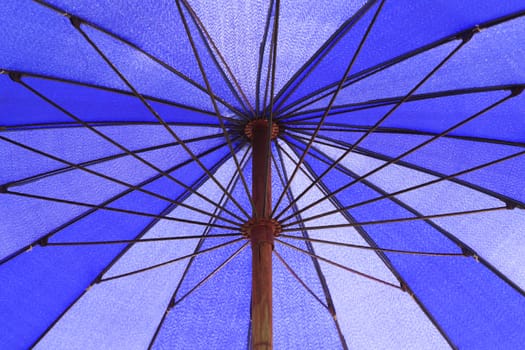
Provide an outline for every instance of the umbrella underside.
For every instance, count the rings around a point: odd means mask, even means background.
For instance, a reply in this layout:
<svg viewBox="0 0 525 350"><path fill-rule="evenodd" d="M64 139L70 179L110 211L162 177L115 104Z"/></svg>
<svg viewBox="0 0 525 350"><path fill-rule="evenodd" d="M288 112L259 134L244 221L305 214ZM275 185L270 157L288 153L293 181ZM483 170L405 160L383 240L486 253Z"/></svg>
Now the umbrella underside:
<svg viewBox="0 0 525 350"><path fill-rule="evenodd" d="M251 2L181 0L92 2L8 0L0 8L4 22L0 46L0 349L269 348L408 348L515 349L525 344L525 191L525 93L525 49L525 8L522 1L413 2L408 0L283 3L278 0Z"/></svg>

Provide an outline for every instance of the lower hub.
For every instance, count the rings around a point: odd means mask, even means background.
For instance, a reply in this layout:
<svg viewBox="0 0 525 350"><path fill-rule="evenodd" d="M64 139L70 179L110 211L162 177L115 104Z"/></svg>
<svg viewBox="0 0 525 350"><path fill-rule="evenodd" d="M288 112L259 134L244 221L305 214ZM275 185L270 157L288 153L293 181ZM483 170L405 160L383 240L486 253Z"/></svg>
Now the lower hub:
<svg viewBox="0 0 525 350"><path fill-rule="evenodd" d="M246 237L252 240L256 239L258 241L267 241L273 243L274 238L280 235L282 231L281 224L277 220L273 219L256 218L252 218L242 225L241 229L241 233Z"/></svg>

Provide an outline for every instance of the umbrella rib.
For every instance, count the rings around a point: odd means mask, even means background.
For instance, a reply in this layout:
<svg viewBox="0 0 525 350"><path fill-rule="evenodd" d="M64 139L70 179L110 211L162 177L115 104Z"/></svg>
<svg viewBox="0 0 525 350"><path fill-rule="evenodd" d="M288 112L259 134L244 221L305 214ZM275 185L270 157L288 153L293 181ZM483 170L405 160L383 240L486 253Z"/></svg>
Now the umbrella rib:
<svg viewBox="0 0 525 350"><path fill-rule="evenodd" d="M184 270L177 286L170 299L172 301L174 300L193 263L195 258L191 258ZM151 349L159 332L170 308L171 301L159 322L150 342L148 349ZM235 187L240 177L237 174L233 176L228 184L228 187L230 190ZM249 156L249 148L244 155L241 162L245 164L244 165L248 164ZM194 250L195 253L200 250L204 242L205 238L202 238L199 242ZM227 199L224 193L218 201L224 206ZM203 232L203 236L206 237L212 228L206 227ZM219 208L215 208L216 213L218 212ZM209 223L213 222L211 217Z"/></svg>
<svg viewBox="0 0 525 350"><path fill-rule="evenodd" d="M20 70L0 69L0 75L5 74L13 74L37 79L46 80L72 85L80 86L113 93L128 96L134 96L132 92L104 86L83 82L76 81L64 78L40 74ZM163 104L169 106L183 109L209 115L214 115L213 112L201 109L191 106L156 97L148 95L143 95L146 100ZM224 116L223 118L233 123L239 123L240 120Z"/></svg>
<svg viewBox="0 0 525 350"><path fill-rule="evenodd" d="M62 318L93 286L95 284L96 284L105 273L107 271L128 251L132 244L128 244L125 248L121 250L103 270L91 281L87 288L86 288L63 310L59 316L54 319L54 320L38 338L30 347L32 349L41 341ZM158 221L158 218L150 222L140 233L135 236L136 239L138 239L146 234ZM169 206L163 210L161 214L167 214L173 209Z"/></svg>
<svg viewBox="0 0 525 350"><path fill-rule="evenodd" d="M205 200L211 204L216 205L216 204L205 196L201 194L161 169L152 163L139 156L97 129L86 123L76 116L65 109L30 86L21 80L21 76L11 75L12 79L23 86L34 94L65 114L82 125L118 148L122 151L144 164L175 183ZM230 211L225 210L231 215L240 221L244 220ZM182 140L178 140L178 143L183 146ZM192 157L193 160L196 157Z"/></svg>
<svg viewBox="0 0 525 350"><path fill-rule="evenodd" d="M401 275L393 265L389 258L384 252L375 251L378 257L382 260L385 265L392 273L396 277L400 284L403 291L407 292L414 300L428 318L448 343L453 349L457 348L445 331L414 292L410 287L405 279ZM358 226L354 228L356 231L370 246L377 247L376 243L364 228ZM476 256L473 250L463 244L459 246L462 247L462 252L468 255ZM407 209L415 215L421 215L421 214L408 207L394 198L392 201ZM349 222L355 222L355 220L347 211L341 211L341 215ZM328 188L322 180L319 186L320 190L325 194L329 192ZM330 198L330 202L336 207L341 209L341 205L337 198ZM314 174L314 171L305 163L310 173ZM426 222L433 227L436 226L431 220Z"/></svg>
<svg viewBox="0 0 525 350"><path fill-rule="evenodd" d="M77 167L71 166L67 166L27 177L22 179L11 181L2 185L5 187L17 186L27 184L51 176L74 170ZM119 153L113 155L99 158L76 164L74 166L82 167L86 167L114 160L127 156L125 153ZM179 145L175 142L171 143L158 145L134 150L135 153L141 153L158 150ZM16 145L18 142L0 135L0 139L2 140ZM186 142L197 142L203 140L202 138L195 138L190 140L186 140ZM208 154L223 146L220 145L208 150ZM216 138L222 137L222 134L218 134L213 136ZM192 160L181 163L182 164L187 164ZM31 147L27 146L30 151Z"/></svg>
<svg viewBox="0 0 525 350"><path fill-rule="evenodd" d="M276 65L279 23L280 7L280 0L276 0L275 3L274 27L273 27L271 44L273 55L271 55L271 62L272 60L271 69L270 100L268 122L267 132L271 134L274 114L274 101L275 85ZM271 168L271 157L265 157L265 163L264 167L265 171L264 180L264 193L268 193L268 185ZM272 138L271 136L267 138L267 154L272 155ZM267 208L267 205L273 205L265 200L263 203L263 209L262 211L263 215L267 214L268 209L272 210L271 208Z"/></svg>
<svg viewBox="0 0 525 350"><path fill-rule="evenodd" d="M83 126L75 122L60 122L56 123L43 123L23 124L0 126L0 131L14 131L38 129L46 129L53 128L51 129L66 128L79 128ZM96 121L92 122L86 122L86 124L96 127L119 126L155 126L159 123L153 122L133 122L111 121L108 122L104 121ZM181 126L188 127L200 127L219 128L216 124L208 123L172 122L167 122L167 124L173 127L177 127Z"/></svg>
<svg viewBox="0 0 525 350"><path fill-rule="evenodd" d="M284 234L282 234L278 237L309 242L314 243L318 243L345 247L363 250L368 250L386 253L394 253L410 255L427 256L446 257L469 256L465 253L439 252L415 251L384 248L354 244L335 241L301 237L302 236L295 236Z"/></svg>
<svg viewBox="0 0 525 350"><path fill-rule="evenodd" d="M402 287L384 280L380 279L368 274L359 271L340 264L336 262L331 260L309 252L300 248L296 246L283 241L279 239L275 239L275 241L288 247L307 255L312 257L320 261L322 261L337 267L349 272L360 276L379 283L401 290L402 290Z"/></svg>
<svg viewBox="0 0 525 350"><path fill-rule="evenodd" d="M216 185L229 196L232 201L247 218L249 215L233 196L230 195L223 186L199 159L198 159L187 145L183 143L179 136L175 132L163 119L155 110L135 88L120 71L109 59L89 36L82 30L81 26L82 22L78 19L73 17L70 22L73 26L108 65L122 81L142 103L146 108L159 122L174 139L181 144L184 149L195 161Z"/></svg>
<svg viewBox="0 0 525 350"><path fill-rule="evenodd" d="M217 234L205 236L201 235L185 236L172 236L168 237L146 238L140 239L122 240L100 241L93 241L51 242L47 242L42 246L75 246L104 245L136 243L164 242L171 241L186 240L190 240L206 238L217 238L234 237L238 237L243 236L239 233L227 233L223 234Z"/></svg>
<svg viewBox="0 0 525 350"><path fill-rule="evenodd" d="M49 240L53 235L70 226L98 210L97 208L92 208L62 224L21 249L7 257L0 260L0 265L12 259L25 251L31 250L33 246ZM99 205L101 206L105 206L131 193L134 190L128 189L106 200ZM162 175L158 174L144 181L138 185L140 187L145 186L162 177ZM182 199L189 194L187 192L179 195L178 199ZM173 209L173 205L169 205L168 210L163 211L163 215ZM194 186L202 182L204 176L200 176L202 177L194 183ZM225 162L224 158L217 164L221 165ZM2 187L0 187L0 193L3 191ZM161 219L154 219L155 222ZM176 167L169 170L175 170ZM215 210L219 209L217 206ZM138 236L142 237L142 234Z"/></svg>
<svg viewBox="0 0 525 350"><path fill-rule="evenodd" d="M264 94L263 104L262 108L263 108L262 116L267 112L267 106L268 96L272 97L269 91L271 84L270 79L271 81L272 71L274 71L272 66L275 62L273 58L276 56L276 49L277 39L275 31L278 26L278 22L277 17L279 15L277 7L281 3L277 0L271 0L270 12L271 11L275 11L272 34L269 56L266 69L266 74ZM275 2L276 9L274 10L273 5ZM261 52L262 57L264 56L264 52ZM271 13L268 14L271 18ZM268 19L270 22L270 18ZM268 26L269 28L269 21Z"/></svg>
<svg viewBox="0 0 525 350"><path fill-rule="evenodd" d="M479 142L504 145L525 148L525 143L480 137L461 135L447 135L449 134L441 136L445 138L456 139L468 141ZM372 127L371 126L355 125L349 125L325 123L323 131L333 132L362 133ZM434 136L439 134L435 132L419 131L411 129L400 128L380 127L374 131L377 133L398 134L403 135ZM311 131L314 127L287 127L285 131L300 133L304 135L310 135L307 131ZM332 139L323 135L318 135L319 138L329 139L335 143L336 139ZM351 147L351 144L346 143L347 147ZM358 146L356 150L360 149Z"/></svg>
<svg viewBox="0 0 525 350"><path fill-rule="evenodd" d="M320 130L336 99L343 86L345 80L353 66L361 50L383 7L385 0L382 0L371 21L359 45L347 67L340 81L336 90L333 94L327 107L303 154L301 156L298 163L291 176L283 193L282 192L271 215L275 214L275 210L279 205L283 198L284 194L296 175L300 166L303 162L312 144ZM281 213L274 218L278 219L282 213ZM287 210L291 203L284 209Z"/></svg>
<svg viewBox="0 0 525 350"><path fill-rule="evenodd" d="M368 225L385 224L422 220L426 220L445 217L476 214L486 212L513 209L507 203L503 206L479 209L454 212L429 215L425 216L421 215L414 217L399 218L364 222L351 222L347 224L324 225L320 226L304 227L302 226L305 222L317 219L334 214L338 213L342 210L347 210L346 207L319 214L289 223L285 224L281 224L283 228L282 232L292 232L304 230L319 230L331 228L354 227L360 227ZM301 209L289 217L296 216L304 209ZM285 150L281 148L281 151L285 153L291 159L290 155ZM289 228L295 225L301 225L301 227L295 227ZM313 182L313 179L310 175L309 177ZM305 170L302 171L307 174Z"/></svg>
<svg viewBox="0 0 525 350"><path fill-rule="evenodd" d="M513 14L494 20L478 24L471 28L463 30L429 44L383 62L348 77L343 88L347 87L382 71L392 66L425 52L458 39L462 39L466 36L470 36L473 31L477 31L489 28L497 25L520 17L525 16L525 11L520 11ZM287 106L281 111L283 116L292 113L287 111L295 106L300 105L292 111L294 112L303 109L312 104L327 97L334 92L329 91L337 86L337 81L331 84L297 100ZM325 94L321 95L324 91Z"/></svg>
<svg viewBox="0 0 525 350"><path fill-rule="evenodd" d="M456 348L450 338L430 313L425 306L414 293L408 284L393 265L388 257L383 252L375 251L375 252L385 265L399 281L403 291L407 292L414 300L444 338L445 338L452 348ZM354 228L359 235L371 246L377 247L377 245L364 228L357 226ZM466 254L476 257L477 256L475 252L464 244L458 244ZM345 211L340 212L346 221L353 223L355 220L349 213ZM322 180L318 186L321 192L325 193L329 192ZM336 198L330 198L330 200L335 207L341 208L341 205ZM415 215L422 215L419 213L410 208L406 208ZM311 181L313 176L306 171L304 171L305 174ZM313 170L308 167L308 163L304 163L310 173L314 174ZM395 198L391 200L404 207L406 207L403 203L399 203ZM428 224L434 227L436 226L433 222L427 221ZM282 151L286 153L290 159L292 159L283 148Z"/></svg>
<svg viewBox="0 0 525 350"><path fill-rule="evenodd" d="M333 319L339 335L341 343L344 349L348 349L347 343L340 326L336 313L335 306L324 275L317 260L315 258L311 258L315 269L322 287L326 300L327 304L327 308L331 315ZM276 171L280 180L281 185L284 187L285 182L283 177L287 176L286 175L286 171L281 151L275 140L276 147L278 153L281 165L281 168L280 169L273 154L272 152L272 159L275 165ZM315 253L312 245L308 241L305 243L309 252ZM288 200L291 200L292 195L290 188L287 194ZM308 237L307 231L302 230L302 234L304 237ZM293 207L296 212L297 209L296 204ZM282 169L282 173L278 170ZM300 215L297 216L300 218Z"/></svg>
<svg viewBox="0 0 525 350"><path fill-rule="evenodd" d="M525 150L478 165L452 174L447 175L405 162L400 161L396 164L437 177L436 179L410 187L379 197L353 204L344 208L349 209L375 202L385 198L389 198L424 187L448 180L498 199L504 202L509 206L521 207L525 208L525 204L509 197L501 195L482 187L470 183L464 180L457 179L458 177L472 172L486 168L493 165L525 155ZM361 148L357 148L358 153L384 161L388 161L393 158ZM327 161L313 154L312 156L327 164L332 164ZM326 145L333 147L338 147L327 143ZM320 145L325 143L316 140ZM323 152L316 150L328 157ZM292 134L291 136L295 138Z"/></svg>
<svg viewBox="0 0 525 350"><path fill-rule="evenodd" d="M49 4L42 0L33 0L33 1L70 19L75 19L92 28L100 32L105 34L144 55L170 72L174 74L195 87L204 92L206 92L205 88L187 76L180 72L170 65L141 48L137 45L85 19L75 15L73 15L56 6ZM235 114L239 116L243 116L243 113L235 107L229 104L223 99L217 96L214 97Z"/></svg>
<svg viewBox="0 0 525 350"><path fill-rule="evenodd" d="M122 278L148 271L171 264L194 257L214 251L241 241L246 239L243 237L237 239L226 242L212 247L180 257L168 260L161 263L156 264L143 268L120 274L100 279L98 283L100 283Z"/></svg>
<svg viewBox="0 0 525 350"><path fill-rule="evenodd" d="M329 310L328 306L314 293L311 289L297 274L289 265L281 255L275 250L273 250L274 255L275 255L282 264L297 281L305 288L307 292L313 296L322 306L328 310Z"/></svg>
<svg viewBox="0 0 525 350"><path fill-rule="evenodd" d="M256 116L258 117L261 110L260 99L262 69L264 58L264 54L266 47L266 43L269 31L271 19L271 15L273 10L274 1L270 1L270 4L268 8L268 11L265 23L265 27L263 37L261 42L259 46L259 58L257 71L256 86L256 91L255 95L256 101Z"/></svg>
<svg viewBox="0 0 525 350"><path fill-rule="evenodd" d="M2 193L9 194L29 198L42 200L51 202L74 205L88 208L97 209L133 215L140 216L148 217L165 220L172 221L181 222L203 226L206 226L210 224L203 222L194 220L171 217L148 213L125 209L118 208L108 207L101 205L91 204L82 202L74 201L52 197L50 197L32 194L14 191L7 189ZM223 228L231 230L237 230L238 227L222 225L218 224L214 224L213 226L219 228Z"/></svg>
<svg viewBox="0 0 525 350"><path fill-rule="evenodd" d="M224 122L213 95L212 89L199 54L190 31L186 18L184 16L180 0L174 0L176 1L179 13L183 22L184 27L198 65L199 69L208 91L215 112L225 137L239 175L246 194L249 200L249 202L253 210L255 207L251 196L248 187L245 177L238 160L235 152L228 132L225 127ZM243 211L248 218L249 214ZM238 207L242 207L235 202L234 202ZM233 198L230 194L229 198Z"/></svg>
<svg viewBox="0 0 525 350"><path fill-rule="evenodd" d="M197 289L210 279L230 262L240 253L248 246L249 242L246 242L228 258L209 274L198 283L189 291L176 301L174 301L170 308L171 309L175 307L186 298L190 295ZM239 241L243 239L243 238L240 239L236 241Z"/></svg>
<svg viewBox="0 0 525 350"><path fill-rule="evenodd" d="M320 199L301 209L301 211L307 210L312 207L328 198L333 196L338 193L363 180L376 173L389 165L394 163L408 155L416 151L434 141L480 116L521 93L523 88L513 90L508 96L507 96L497 101L489 106L465 119L442 132L428 139L422 143L412 148L398 156L384 163L380 166L372 170L337 189L330 194ZM316 179L316 183L345 158L350 152L355 150L359 142L355 143L347 150ZM365 135L371 133L375 128L371 128ZM309 188L306 189L298 198L305 194ZM359 139L362 140L363 136Z"/></svg>
<svg viewBox="0 0 525 350"><path fill-rule="evenodd" d="M434 222L427 219L425 222L459 247L465 256L472 257L477 261L482 263L490 270L509 285L521 294L525 296L525 291L524 291L496 268L489 263L474 250L465 243L452 234L448 232L440 226ZM404 202L396 198L390 198L391 201L396 204L417 216L422 216L422 214ZM370 188L382 195L386 195L386 192L377 186L365 180L363 183ZM358 176L345 168L350 174L350 176L356 177ZM337 206L341 208L342 206L338 204ZM347 214L347 211L342 213ZM511 206L507 208L513 208Z"/></svg>
<svg viewBox="0 0 525 350"><path fill-rule="evenodd" d="M345 224L323 225L306 227L305 230L321 230L331 228L336 228L360 226L377 225L406 222L424 220L443 218L456 216L469 215L504 210L510 210L509 206L505 204L502 206L478 209L460 211L426 215L418 217L410 217L387 219L381 220L360 222ZM290 228L290 227L299 223L299 221L291 222L292 223L283 224L283 232L299 231L299 228ZM328 213L323 213L302 219L302 223L309 221L332 215Z"/></svg>
<svg viewBox="0 0 525 350"><path fill-rule="evenodd" d="M472 38L470 37L465 37L459 45L452 50L438 65L410 90L403 100L402 100L397 103L375 123L373 127L369 129L329 167L319 175L319 177L298 196L297 195L296 200L301 198L319 181L350 153L356 149L361 142L362 142L372 133L405 102L409 99L412 94L429 79L453 56ZM503 98L486 108L439 134L433 137L414 148L402 154L398 160L424 146L427 144L474 119L520 93L522 88L513 89L510 95ZM336 192L338 192L347 187L344 186ZM380 167L373 171L378 171L382 168ZM276 217L279 218L282 213L281 213ZM303 208L302 210L307 210Z"/></svg>
<svg viewBox="0 0 525 350"><path fill-rule="evenodd" d="M466 95L493 92L508 90L521 86L520 84L509 84L503 85L482 87L478 87L450 90L445 90L436 92L417 94L412 95L406 102L411 102L448 97L462 95ZM397 96L395 97L383 98L334 106L331 111L330 116L346 113L351 113L359 111L392 105L403 99L403 96ZM280 121L286 121L287 125L301 124L305 121L320 118L320 114L312 116L310 114L321 113L325 110L321 108L315 108L317 109L305 110L298 112L291 112L279 118ZM302 118L298 118L303 115L307 115Z"/></svg>
<svg viewBox="0 0 525 350"><path fill-rule="evenodd" d="M73 306L82 296L90 289L93 284L98 282L106 272L110 270L113 266L134 244L128 244L125 248L121 250L119 254L103 269L91 283L89 287L86 289L70 304L41 335L33 345L38 343L54 326ZM134 239L140 239L160 220L156 219L150 222ZM169 213L173 209L171 205L161 212L164 216ZM211 227L206 227L205 232L209 231ZM209 223L213 222L213 218L209 218ZM236 177L235 175L231 180L233 184L233 182ZM216 214L219 209L218 207L215 208ZM243 158L247 156L249 152L245 152L245 156ZM121 197L116 196L115 200ZM161 174L156 177L160 178ZM132 192L128 190L127 193ZM224 199L224 194L222 199ZM123 196L124 194L120 195Z"/></svg>
<svg viewBox="0 0 525 350"><path fill-rule="evenodd" d="M76 164L31 147L2 136L0 136L0 140L8 142L22 148L56 161L65 164L70 168L77 169L109 181L143 193L152 196L152 197L166 201L170 203L178 205L208 216L213 216L213 214L199 208L190 206L182 202L176 201L170 198L126 182L106 175L88 168L84 166ZM225 218L219 218L222 220L234 225L239 225L239 223ZM5 188L8 189L19 184L4 185Z"/></svg>
<svg viewBox="0 0 525 350"><path fill-rule="evenodd" d="M276 99L279 100L277 107L279 109L305 80L306 80L315 69L344 36L352 29L355 24L359 22L363 17L378 1L376 0L368 0L361 8L340 26L322 46L317 51L294 75L285 85L277 95Z"/></svg>
<svg viewBox="0 0 525 350"><path fill-rule="evenodd" d="M213 49L222 63L237 90L234 89L219 64L217 64L222 74L237 98L242 104L245 104L251 112L251 113L255 115L255 111L249 100L243 90L232 71L231 70L224 57L216 45L208 31L206 29L203 23L191 6L186 0L181 0L188 11L206 39ZM245 119L249 119L246 116L242 115ZM210 95L213 100L214 95ZM237 91L240 95L240 98L237 93ZM210 52L213 50L209 50Z"/></svg>

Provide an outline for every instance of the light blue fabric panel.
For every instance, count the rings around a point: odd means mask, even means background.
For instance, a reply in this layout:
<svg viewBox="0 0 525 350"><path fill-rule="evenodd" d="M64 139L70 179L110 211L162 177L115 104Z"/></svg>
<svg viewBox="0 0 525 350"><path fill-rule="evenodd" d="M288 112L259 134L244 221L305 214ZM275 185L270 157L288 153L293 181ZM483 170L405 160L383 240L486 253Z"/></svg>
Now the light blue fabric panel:
<svg viewBox="0 0 525 350"><path fill-rule="evenodd" d="M344 349L339 337L334 320L328 310L309 294L307 290L291 274L278 259L274 257L273 262L273 275L274 347L280 349L300 348L305 349L317 349L325 347L332 349ZM301 256L291 249L277 243L275 249L290 264L291 258L295 263L292 268L299 265L301 260L306 261L307 265L299 267L302 271L308 270L309 277L308 281L318 281L319 278L308 256ZM289 327L293 323L298 327ZM294 272L300 272L296 268ZM324 334L320 338L319 334Z"/></svg>
<svg viewBox="0 0 525 350"><path fill-rule="evenodd" d="M379 130L386 128L392 128L401 129L400 132L425 132L438 134L457 124L510 94L510 91L494 91L432 98L410 101L402 104L379 125ZM521 111L523 103L523 97L519 96L508 101L447 134L448 135L478 137L506 141L522 142L524 136L520 126L523 122L518 116ZM399 102L403 96L399 96L397 100L384 105L375 106L372 103L370 107L347 107L352 111L345 112L345 107L333 109L323 124L320 135L323 135L323 130L341 130L348 129L349 134L360 127L371 128ZM292 120L303 120L303 127L313 129L320 120L325 110L320 110L292 118ZM492 127L498 124L498 128ZM300 123L297 127L302 127Z"/></svg>
<svg viewBox="0 0 525 350"><path fill-rule="evenodd" d="M423 79L428 74L455 48L460 44L458 40L445 44L424 52L374 74L362 80L347 85L339 92L335 101L335 105L342 105L352 103L373 101L378 99L396 97L405 95ZM313 99L312 97L309 101L318 101L309 105L308 109L326 108L333 95L331 94L319 100L319 97L325 96L326 92Z"/></svg>
<svg viewBox="0 0 525 350"><path fill-rule="evenodd" d="M225 0L211 2L198 0L189 2L192 8L200 19L208 33L222 55L249 101L252 105L255 100L255 92L257 73L257 67L259 59L259 47L263 37L268 8L270 1L242 2L223 1ZM233 37L237 43L234 47L230 44Z"/></svg>
<svg viewBox="0 0 525 350"><path fill-rule="evenodd" d="M162 318L174 291L189 261L187 259L182 261L130 276L98 284L85 294L37 346L42 349L63 347L88 349L110 349L119 348L142 349L148 346ZM108 271L103 277L107 278L130 272L193 253L199 240L185 240L143 243L133 245ZM142 238L146 239L168 237L180 237L202 234L206 228L184 223L160 220ZM177 207L168 214L169 217L190 217L195 220L207 221L209 217L182 207ZM213 213L213 205L202 200L195 195L190 195L185 203ZM218 191L211 191L210 179L202 187L212 200L219 202L222 194ZM230 173L227 163L219 169L217 176L223 176ZM111 327L112 331L110 335L106 333ZM114 328L115 323L119 325L118 329ZM98 317L88 317L94 314ZM147 311L143 308L147 305Z"/></svg>
<svg viewBox="0 0 525 350"><path fill-rule="evenodd" d="M6 327L2 333L0 342L4 348L28 348L75 299L83 292L102 269L123 249L123 245L111 245L113 246L43 248L37 247L30 253L20 255L7 263L0 266L2 283L0 300L10 300L12 303L3 303L2 324ZM123 214L97 212L67 229L67 234L88 239L128 239L135 237L152 220ZM137 202L132 194L124 199Z"/></svg>
<svg viewBox="0 0 525 350"><path fill-rule="evenodd" d="M153 345L153 349L169 349L173 348L196 349L224 348L243 349L248 347L249 318L250 304L251 270L250 265L251 253L248 246L241 254L236 257L225 267L168 313L160 331Z"/></svg>
<svg viewBox="0 0 525 350"><path fill-rule="evenodd" d="M308 64L302 67L301 74L297 75L291 84L287 84L287 89L283 92L283 96L277 101L277 109L285 106L309 95L316 91L323 89L342 80L345 71L352 60L367 29L378 8L381 1L369 1L363 7L350 18L345 23L322 47Z"/></svg>
<svg viewBox="0 0 525 350"><path fill-rule="evenodd" d="M110 87L124 89L125 87L118 79L106 64L81 36L71 24L68 18L46 8L38 3L28 0L12 0L3 2L0 12L1 17L5 19L0 44L3 54L0 60L0 68L5 69L32 72L54 76L60 75L65 78L88 83L104 85Z"/></svg>
<svg viewBox="0 0 525 350"><path fill-rule="evenodd" d="M0 228L0 261L21 249L46 234L53 229L86 211L85 208L66 204L54 203L11 195L2 194L0 197L0 217L5 218Z"/></svg>
<svg viewBox="0 0 525 350"><path fill-rule="evenodd" d="M0 140L0 146L2 151L0 153L0 161L2 164L3 171L0 172L0 183L5 184L12 181L16 181L30 176L59 168L61 168L63 164L57 161L45 158L28 150L23 149L4 140ZM29 167L24 163L17 161L21 159L25 159L33 166ZM13 133L2 133L2 136L9 138Z"/></svg>
<svg viewBox="0 0 525 350"><path fill-rule="evenodd" d="M354 348L372 347L377 348L401 348L418 349L447 348L447 344L413 299L403 292L356 275L324 262L320 262L322 272L327 281L329 290L334 302L337 318L349 347ZM313 248L318 255L388 282L398 285L397 279L373 251L362 250L317 243L313 243ZM308 233L311 238L369 246L353 227L335 229L312 230ZM329 217L325 217L311 221L305 226L315 226L348 223L342 215L338 214ZM299 201L299 209L323 195L318 188L314 188ZM333 210L334 206L325 200L308 212L313 215ZM302 174L292 185L292 190L297 196L309 182ZM296 240L282 238L288 243L300 247ZM293 168L290 160L286 160L287 167Z"/></svg>
<svg viewBox="0 0 525 350"><path fill-rule="evenodd" d="M501 344L510 347L516 346L521 340L519 335L524 323L523 314L516 310L521 310L523 301L522 295L487 268L471 258L461 258L405 256L387 253L393 265L407 281L409 285L454 342L460 346L470 346L489 348ZM437 249L448 250L447 238L421 221L419 222L390 224L386 225L368 225L364 228L380 246L405 244L405 249L429 249L424 247L431 243ZM395 208L395 204L387 201L380 202L349 210L358 222L374 220L376 211L389 212L392 217L403 217L401 207ZM328 177L325 182L330 187L339 185ZM338 194L337 198L346 206L347 197ZM478 286L473 289L465 289L465 283ZM504 297L509 303L501 304L496 301ZM425 235L424 245L416 240ZM457 302L462 304L463 310L457 310ZM429 284L434 285L436 282L440 287L428 288ZM463 332L458 331L458 324ZM491 336L497 332L497 337Z"/></svg>
<svg viewBox="0 0 525 350"><path fill-rule="evenodd" d="M483 257L521 287L525 287L525 276L519 266L523 266L523 255L521 251L521 230L524 218L523 212L519 210L506 210L495 212L436 219L434 221L449 232L469 245ZM396 198L398 198L423 214L428 215L458 211L496 207L503 206L502 202L485 194L451 182L445 181L400 195ZM435 177L397 165L391 165L369 178L371 182L389 193L434 180ZM368 157L355 154L350 157L346 157L342 163L345 167L353 169L357 174L363 174L368 171L369 165L382 163ZM336 153L332 148L319 146L327 153L332 154ZM394 182L394 178L399 180Z"/></svg>
<svg viewBox="0 0 525 350"><path fill-rule="evenodd" d="M276 76L276 91L280 90L283 86L301 67L324 43L334 33L364 5L366 1L361 0L350 2L346 1L336 2L322 1L293 3L287 2L281 2L281 11L279 17L279 31L277 51Z"/></svg>

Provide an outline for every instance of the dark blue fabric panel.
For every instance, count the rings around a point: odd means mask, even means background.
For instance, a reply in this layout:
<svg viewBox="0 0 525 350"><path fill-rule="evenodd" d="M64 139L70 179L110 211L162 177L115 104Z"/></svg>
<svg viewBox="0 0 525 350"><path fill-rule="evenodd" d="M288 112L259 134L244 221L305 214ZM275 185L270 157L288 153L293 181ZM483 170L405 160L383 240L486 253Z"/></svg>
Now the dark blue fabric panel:
<svg viewBox="0 0 525 350"><path fill-rule="evenodd" d="M135 95L130 94L129 90L110 91L96 88L44 79L26 77L23 81L53 101L85 122L159 122L154 116ZM32 93L23 91L20 97L14 95L10 100L18 103L12 107L12 111L8 109L9 117L5 117L5 125L12 125L36 123L76 123L73 119L51 106ZM208 114L181 107L149 101L153 108L168 122L217 123L217 118L212 114ZM13 93L25 89L10 81L9 89ZM25 105L33 106L32 110L26 110Z"/></svg>
<svg viewBox="0 0 525 350"><path fill-rule="evenodd" d="M64 309L84 291L99 273L122 249L121 245L103 246L57 247L35 247L32 252L21 255L7 263L0 266L2 288L0 292L0 300L9 300L9 303L3 303L4 309L0 316L1 323L6 327L2 333L0 342L4 348L26 348L37 339L40 335L60 314ZM72 237L97 240L112 239L132 239L153 219L122 214L99 211L63 230L55 238ZM135 192L118 201L120 206L144 205L136 197ZM149 210L159 212L166 207L165 203L158 201L149 201Z"/></svg>
<svg viewBox="0 0 525 350"><path fill-rule="evenodd" d="M22 86L13 82L8 75L0 75L0 95L2 98L0 113L0 125L5 126L20 125L36 123L65 123L73 121L69 117L47 103L41 100L32 93Z"/></svg>
<svg viewBox="0 0 525 350"><path fill-rule="evenodd" d="M436 98L407 102L402 104L378 126L382 128L398 128L413 131L439 133L462 121L503 98L511 92L505 91L494 92L478 93ZM523 122L519 117L522 100L521 96L511 100L468 123L450 132L449 135L455 135L479 137L486 137L501 140L522 142L519 125ZM372 127L395 106L395 102L388 105L342 113L335 109L332 110L333 114L326 118L323 129L338 129L338 125L350 127ZM308 118L304 123L318 123L324 112L320 111L296 118ZM492 127L495 125L502 126L497 128ZM308 125L312 128L316 125Z"/></svg>
<svg viewBox="0 0 525 350"><path fill-rule="evenodd" d="M393 2L387 1L369 38L355 66L355 71L357 71L371 67L395 57L461 31L466 30L485 22L514 13L525 10L525 6L522 1L516 0L503 3L493 0L476 1L472 0L458 2L444 1L437 2L428 0L416 2L407 0Z"/></svg>

